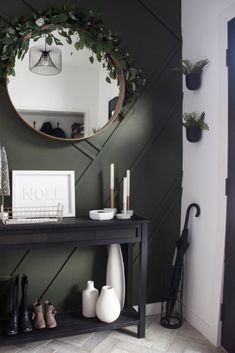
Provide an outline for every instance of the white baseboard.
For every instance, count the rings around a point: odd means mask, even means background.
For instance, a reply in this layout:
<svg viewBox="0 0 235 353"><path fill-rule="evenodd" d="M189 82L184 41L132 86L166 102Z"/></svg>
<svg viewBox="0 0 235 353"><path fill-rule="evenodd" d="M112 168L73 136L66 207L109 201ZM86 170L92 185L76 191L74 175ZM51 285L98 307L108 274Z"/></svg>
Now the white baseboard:
<svg viewBox="0 0 235 353"><path fill-rule="evenodd" d="M211 334L213 330L212 329L211 324L197 314L192 310L183 305L183 315L186 320L197 330L210 341L213 345L217 346L218 344L217 340L214 338L212 334Z"/></svg>
<svg viewBox="0 0 235 353"><path fill-rule="evenodd" d="M160 314L161 312L161 303L152 303L150 304L146 304L146 314L147 316ZM138 310L138 306L134 306L135 309Z"/></svg>

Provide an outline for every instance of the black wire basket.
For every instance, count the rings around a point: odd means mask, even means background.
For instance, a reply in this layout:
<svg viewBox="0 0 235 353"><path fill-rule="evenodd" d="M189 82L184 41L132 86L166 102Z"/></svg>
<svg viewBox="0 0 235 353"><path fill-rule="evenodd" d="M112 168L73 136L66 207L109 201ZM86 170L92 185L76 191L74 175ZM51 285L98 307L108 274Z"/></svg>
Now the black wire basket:
<svg viewBox="0 0 235 353"><path fill-rule="evenodd" d="M172 266L168 272L166 284L165 289L165 296L166 300L161 304L161 316L160 323L163 327L171 329L176 329L181 327L183 319L182 313L183 305L183 289L184 267L182 266Z"/></svg>

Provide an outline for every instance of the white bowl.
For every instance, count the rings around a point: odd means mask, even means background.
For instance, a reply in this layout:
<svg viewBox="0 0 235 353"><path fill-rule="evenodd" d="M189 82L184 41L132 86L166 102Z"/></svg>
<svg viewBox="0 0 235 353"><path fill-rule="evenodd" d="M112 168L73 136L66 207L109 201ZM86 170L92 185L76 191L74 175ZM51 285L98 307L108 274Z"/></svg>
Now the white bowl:
<svg viewBox="0 0 235 353"><path fill-rule="evenodd" d="M93 220L109 220L113 219L114 215L114 212L112 211L106 211L102 209L100 210L93 210L89 211L89 217Z"/></svg>

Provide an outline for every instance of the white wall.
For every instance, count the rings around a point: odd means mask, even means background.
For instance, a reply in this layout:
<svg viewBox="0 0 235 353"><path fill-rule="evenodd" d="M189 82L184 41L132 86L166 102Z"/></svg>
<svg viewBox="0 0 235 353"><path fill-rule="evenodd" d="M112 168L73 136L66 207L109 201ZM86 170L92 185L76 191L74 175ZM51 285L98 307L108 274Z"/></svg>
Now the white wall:
<svg viewBox="0 0 235 353"><path fill-rule="evenodd" d="M17 109L64 111L77 112L85 113L86 119L88 123L87 130L89 134L92 134L92 128L97 125L98 99L98 68L83 68L68 66L63 66L62 72L58 75L52 76L42 76L31 73L28 68L28 60L23 61L18 61L16 65L16 77L10 77L10 81L8 85L8 89L12 102ZM66 129L66 127L61 124L61 128Z"/></svg>
<svg viewBox="0 0 235 353"><path fill-rule="evenodd" d="M183 57L195 61L208 58L211 63L204 69L202 85L200 91L189 91L184 87L184 95L183 112L206 111L206 120L210 128L209 132L203 132L202 140L198 143L190 143L186 141L184 128L183 155L183 168L184 172L183 183L182 216L182 226L187 206L192 202L198 202L202 212L200 218L191 217L190 234L190 247L186 257L185 275L184 314L188 321L214 344L220 344L220 320L219 320L223 270L226 211L225 180L227 173L227 128L228 124L227 103L227 72L225 58L225 51L227 47L227 21L235 16L235 0L182 0Z"/></svg>
<svg viewBox="0 0 235 353"><path fill-rule="evenodd" d="M117 80L111 80L111 84L107 84L106 80L107 72L107 71L100 67L99 72L99 122L97 126L102 127L107 123L107 119L109 115L109 101L113 98L117 96L119 96L119 89L117 84Z"/></svg>

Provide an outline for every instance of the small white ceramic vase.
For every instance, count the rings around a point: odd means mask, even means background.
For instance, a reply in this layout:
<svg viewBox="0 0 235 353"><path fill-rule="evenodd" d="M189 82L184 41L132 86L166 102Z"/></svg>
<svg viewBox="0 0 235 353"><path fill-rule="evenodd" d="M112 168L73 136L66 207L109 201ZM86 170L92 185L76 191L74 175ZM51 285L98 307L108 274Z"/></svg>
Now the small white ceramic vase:
<svg viewBox="0 0 235 353"><path fill-rule="evenodd" d="M106 323L111 323L115 321L119 316L121 311L121 308L119 300L113 287L109 286L103 286L99 297L96 306L96 314L98 318L102 321Z"/></svg>
<svg viewBox="0 0 235 353"><path fill-rule="evenodd" d="M98 298L99 293L97 289L94 286L94 282L92 281L87 281L87 287L82 293L82 314L84 317L91 318L96 316L96 305Z"/></svg>

